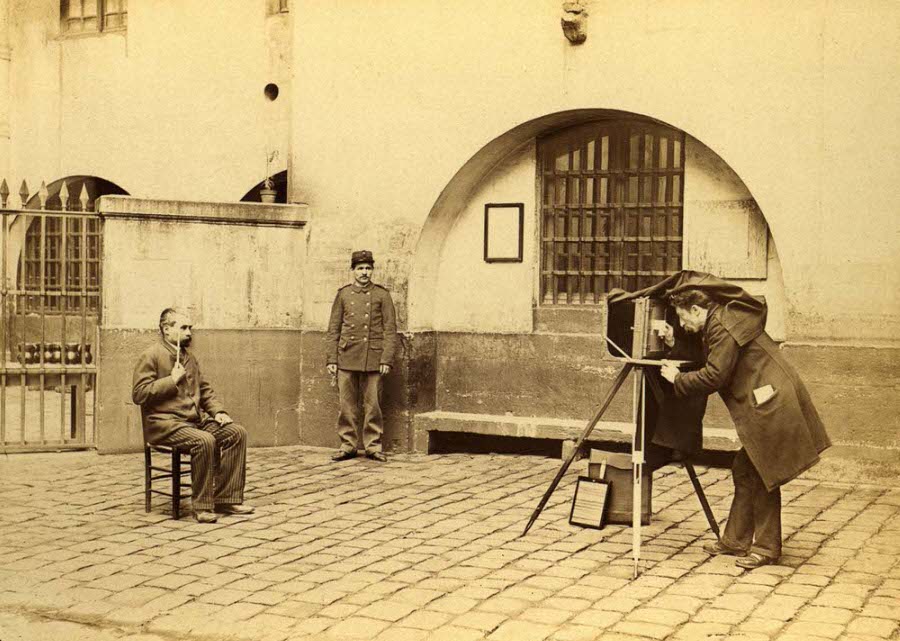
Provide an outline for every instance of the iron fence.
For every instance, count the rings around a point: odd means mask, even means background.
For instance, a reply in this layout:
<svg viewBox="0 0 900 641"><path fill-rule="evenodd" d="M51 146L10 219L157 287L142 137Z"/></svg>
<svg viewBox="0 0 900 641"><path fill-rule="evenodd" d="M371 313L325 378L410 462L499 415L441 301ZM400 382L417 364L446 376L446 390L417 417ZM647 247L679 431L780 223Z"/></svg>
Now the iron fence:
<svg viewBox="0 0 900 641"><path fill-rule="evenodd" d="M93 203L84 184L76 195L64 181L56 193L49 193L45 184L32 196L24 180L20 190L21 208L9 208L9 187L4 179L0 189L0 324L0 451L33 451L86 448L94 445L96 430L95 394L97 367L97 341L101 299L102 220L93 211Z"/></svg>

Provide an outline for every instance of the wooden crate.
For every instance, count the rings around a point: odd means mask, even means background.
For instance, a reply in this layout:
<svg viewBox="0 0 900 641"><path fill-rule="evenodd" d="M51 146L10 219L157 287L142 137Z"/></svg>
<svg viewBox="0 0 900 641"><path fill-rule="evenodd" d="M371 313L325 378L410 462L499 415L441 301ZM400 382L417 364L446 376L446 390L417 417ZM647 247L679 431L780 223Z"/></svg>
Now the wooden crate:
<svg viewBox="0 0 900 641"><path fill-rule="evenodd" d="M630 454L609 452L591 448L588 469L588 477L597 480L604 480L610 484L610 489L607 504L607 523L632 525L633 515L633 475L631 458ZM642 477L642 501L641 524L646 525L650 524L652 488L652 476L648 466L644 466ZM604 459L606 463L605 478L600 479L600 470Z"/></svg>

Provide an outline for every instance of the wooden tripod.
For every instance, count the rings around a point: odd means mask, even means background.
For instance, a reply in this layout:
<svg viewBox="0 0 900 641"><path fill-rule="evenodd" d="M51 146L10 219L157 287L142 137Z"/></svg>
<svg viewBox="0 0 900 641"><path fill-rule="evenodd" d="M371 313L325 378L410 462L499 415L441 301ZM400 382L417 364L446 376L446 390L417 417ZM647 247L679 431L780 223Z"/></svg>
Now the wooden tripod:
<svg viewBox="0 0 900 641"><path fill-rule="evenodd" d="M663 360L635 359L628 358L606 395L598 410L588 423L532 514L522 536L526 534L537 519L586 440L609 406L630 373L635 371L634 390L634 429L632 445L633 493L633 512L632 516L634 579L639 573L641 538L642 482L644 463L644 438L646 391L648 383L657 399L662 399L662 392L656 380L645 375L644 368L663 365ZM687 460L681 462L687 471L694 489L711 529L718 539L720 536L719 527L691 462Z"/></svg>

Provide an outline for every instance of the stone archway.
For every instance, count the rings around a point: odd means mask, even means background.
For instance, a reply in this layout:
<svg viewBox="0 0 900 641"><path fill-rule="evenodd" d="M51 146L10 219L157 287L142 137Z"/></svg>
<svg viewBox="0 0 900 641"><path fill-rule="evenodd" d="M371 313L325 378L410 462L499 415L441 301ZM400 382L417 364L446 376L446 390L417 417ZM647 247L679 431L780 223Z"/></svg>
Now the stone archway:
<svg viewBox="0 0 900 641"><path fill-rule="evenodd" d="M81 197L86 197L85 211L93 211L96 200L105 195L129 195L128 191L113 182L100 177L87 175L71 175L53 181L46 185L46 192L44 196L43 209L49 211L59 211L63 209L60 194L64 186L68 195L65 209L69 211L82 211ZM6 252L7 274L17 274L21 255L25 245L28 229L25 228L25 219L21 216L16 216L9 224L9 245ZM24 209L41 210L41 194L37 191L28 196ZM35 224L35 218L27 222L28 228Z"/></svg>
<svg viewBox="0 0 900 641"><path fill-rule="evenodd" d="M602 109L588 109L552 114L524 123L494 138L469 158L447 184L432 208L419 236L409 281L408 327L431 360L421 370L434 382L434 405L416 415L413 424L418 449L429 447L425 434L457 433L559 439L584 420L583 412L592 406L596 390L608 384L616 368L601 337L605 320L605 303L561 305L540 300L538 275L542 272L539 185L546 167L540 164L541 143L595 121L637 120L684 132L684 218L692 217L693 229L683 233L682 239L697 243L698 252L682 254L690 260L680 268L701 269L711 255L704 234L721 222L732 235L727 250L746 249L751 227L756 230L755 249L768 250L761 264L767 276L737 271L723 276L770 300L770 324L784 325L784 290L779 262L765 220L748 187L718 154L683 130L638 114ZM525 204L525 256L521 263L488 264L481 257L486 203L517 202ZM606 429L612 438L630 414L624 402L612 409ZM709 414L713 425L731 429L726 414L717 407Z"/></svg>
<svg viewBox="0 0 900 641"><path fill-rule="evenodd" d="M685 247L685 267L713 272L732 270L722 276L747 281L747 290L770 297L777 312L772 318L777 334L783 334L784 292L777 254L764 217L748 188L739 177L717 153L686 132L688 159L693 175L686 178L685 202L690 200L691 211L686 216L685 240L692 244ZM445 245L469 200L483 184L503 169L502 164L525 145L549 134L594 121L627 118L638 118L672 127L644 115L610 109L580 109L551 114L533 119L497 136L472 155L448 182L433 205L420 234L409 279L408 324L409 331L429 331L436 328L435 309L441 287L439 274ZM710 247L701 243L708 228L722 235L722 225L735 227L743 218L747 220L747 243L755 242L761 246L762 258L756 256L757 272L733 268L711 259ZM753 234L763 237L753 240Z"/></svg>

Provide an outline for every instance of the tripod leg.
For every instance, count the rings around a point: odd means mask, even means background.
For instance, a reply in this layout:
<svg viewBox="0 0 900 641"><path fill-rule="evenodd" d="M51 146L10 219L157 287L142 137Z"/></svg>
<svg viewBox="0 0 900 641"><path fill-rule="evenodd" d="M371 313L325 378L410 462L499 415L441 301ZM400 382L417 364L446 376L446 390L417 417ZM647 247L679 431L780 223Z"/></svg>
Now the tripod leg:
<svg viewBox="0 0 900 641"><path fill-rule="evenodd" d="M633 474L632 519L633 578L637 578L639 574L642 528L643 473L644 463L644 434L646 413L645 409L646 397L646 375L642 368L636 372L635 382L634 403L634 435L632 445L632 470Z"/></svg>
<svg viewBox="0 0 900 641"><path fill-rule="evenodd" d="M683 464L687 471L696 494L700 502L705 515L710 527L715 534L718 540L721 540L719 526L713 514L703 489L700 483L692 463L688 459L684 459Z"/></svg>
<svg viewBox="0 0 900 641"><path fill-rule="evenodd" d="M531 516L522 536L526 534L538 517L569 467L574 460L581 445L596 425L610 404L633 367L629 364L625 364L615 379L600 408L588 424L576 442L568 458L562 465Z"/></svg>

